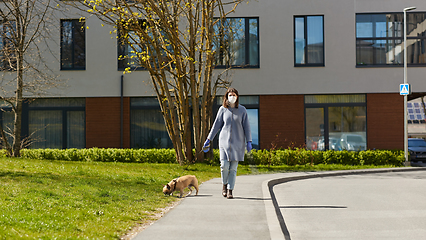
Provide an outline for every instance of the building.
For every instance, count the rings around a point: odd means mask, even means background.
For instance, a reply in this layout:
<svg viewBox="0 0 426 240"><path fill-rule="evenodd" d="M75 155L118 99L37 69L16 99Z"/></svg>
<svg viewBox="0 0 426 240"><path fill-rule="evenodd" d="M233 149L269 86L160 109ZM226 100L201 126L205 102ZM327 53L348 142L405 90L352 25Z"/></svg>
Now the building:
<svg viewBox="0 0 426 240"><path fill-rule="evenodd" d="M344 0L293 1L269 0L265 1L250 1L246 4L241 4L229 19L247 30L232 46L240 46L244 41L244 48L235 47L233 64L237 67L232 72L233 85L242 95L240 102L248 108L254 139L254 146L264 149L293 146L321 149L404 149L403 97L399 95L399 86L403 81L403 8L416 5L416 10L407 13L408 82L412 85L412 99L426 93L425 75L426 69L426 1L415 0L408 2L393 0L382 1ZM117 57L127 50L118 46L116 36L108 25L103 27L98 19L86 13L69 11L58 17L58 31L52 42L51 48L58 62L51 58L51 66L61 78L68 80L68 88L24 106L23 134L28 134L37 130L37 137L44 140L33 144L33 148L87 148L94 147L109 148L170 147L171 143L164 128L158 106L149 82L149 74L145 71L137 71L123 75L123 62ZM3 114L3 121L7 121L7 114Z"/></svg>

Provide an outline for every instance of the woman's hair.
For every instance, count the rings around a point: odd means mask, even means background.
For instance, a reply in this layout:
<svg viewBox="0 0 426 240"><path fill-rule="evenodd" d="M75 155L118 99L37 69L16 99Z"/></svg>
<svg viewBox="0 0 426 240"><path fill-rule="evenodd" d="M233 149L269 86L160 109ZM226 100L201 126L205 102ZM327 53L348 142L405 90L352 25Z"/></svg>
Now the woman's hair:
<svg viewBox="0 0 426 240"><path fill-rule="evenodd" d="M234 88L228 88L224 96L223 97L223 102L222 106L226 108L228 108L229 107L228 96L229 93L235 93L237 97L236 103L235 104L235 108L238 108L239 100L239 96L238 91Z"/></svg>

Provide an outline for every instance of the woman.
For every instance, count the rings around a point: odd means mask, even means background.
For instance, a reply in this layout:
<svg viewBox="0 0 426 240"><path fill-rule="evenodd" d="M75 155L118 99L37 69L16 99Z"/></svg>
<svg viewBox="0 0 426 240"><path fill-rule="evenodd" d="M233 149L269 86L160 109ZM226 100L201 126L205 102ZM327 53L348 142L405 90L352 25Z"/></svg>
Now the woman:
<svg viewBox="0 0 426 240"><path fill-rule="evenodd" d="M251 144L252 140L247 112L245 107L239 104L239 95L237 90L233 88L229 88L223 98L223 104L219 109L217 115L207 139L204 144L203 148L207 153L211 141L220 130L219 141L221 177L223 186L222 195L229 199L233 199L233 191L235 183L238 164L239 161L244 161L244 155L246 143L247 143L247 151L250 152L252 148Z"/></svg>

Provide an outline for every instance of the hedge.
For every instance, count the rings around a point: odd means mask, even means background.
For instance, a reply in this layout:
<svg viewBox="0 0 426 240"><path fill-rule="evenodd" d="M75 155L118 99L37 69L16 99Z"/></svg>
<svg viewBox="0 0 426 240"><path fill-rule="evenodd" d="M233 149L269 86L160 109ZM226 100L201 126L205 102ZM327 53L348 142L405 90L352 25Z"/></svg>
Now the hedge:
<svg viewBox="0 0 426 240"><path fill-rule="evenodd" d="M385 165L404 166L404 152L401 150L383 150L349 151L313 151L300 148L295 149L273 150L252 150L250 154L246 154L245 160L242 164L269 165L273 166L278 165L290 165L288 166L310 164L314 165L321 164L365 165ZM106 149L100 148L91 148L89 149L21 149L21 156L25 158L34 159L80 161L122 162L151 163L176 163L175 153L174 149L120 149L110 148ZM219 150L214 148L213 152L214 158L205 160L206 163L213 164L219 164ZM6 152L1 150L0 155L6 156Z"/></svg>
<svg viewBox="0 0 426 240"><path fill-rule="evenodd" d="M175 151L172 149L121 149L109 148L105 149L101 148L91 148L89 149L21 149L21 157L32 159L60 160L75 161L89 161L112 162L125 162L148 163L176 163Z"/></svg>
<svg viewBox="0 0 426 240"><path fill-rule="evenodd" d="M246 156L247 161L251 164L262 165L290 165L288 166L310 164L314 165L321 164L332 164L355 165L377 165L375 166L386 165L403 166L405 161L404 155L404 151L400 150L377 150L355 151L335 151L331 150L327 151L314 151L303 149L285 149L281 150L270 151L264 150L252 151L251 155Z"/></svg>

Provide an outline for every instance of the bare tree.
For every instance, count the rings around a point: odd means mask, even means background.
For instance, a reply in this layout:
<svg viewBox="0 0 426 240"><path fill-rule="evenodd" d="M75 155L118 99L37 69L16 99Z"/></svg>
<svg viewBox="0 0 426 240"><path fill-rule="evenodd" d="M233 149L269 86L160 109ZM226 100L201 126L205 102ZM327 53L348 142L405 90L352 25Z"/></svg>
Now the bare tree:
<svg viewBox="0 0 426 240"><path fill-rule="evenodd" d="M10 156L20 156L20 149L27 146L31 141L30 135L22 139L21 136L22 106L24 101L29 99L29 96L33 97L42 95L48 92L52 88L56 88L64 84L56 78L45 61L42 55L49 50L44 43L47 39L51 39L49 34L55 25L52 18L54 9L51 5L51 0L40 1L34 0L8 0L0 2L0 39L2 44L0 44L0 56L1 86L0 98L3 102L4 106L11 108L14 115L13 126L4 128L0 123L0 130L2 147L6 148Z"/></svg>
<svg viewBox="0 0 426 240"><path fill-rule="evenodd" d="M166 124L166 128L176 151L176 156L179 163L192 162L204 156L200 152L212 123L212 106L218 89L229 86L230 82L226 76L229 68L214 76L215 55L225 51L217 43L224 40L225 33L231 29L225 29L225 18L235 10L242 0L231 0L227 2L219 0L188 0L184 1L152 0L105 0L103 1L65 2L81 10L87 11L95 15L104 22L115 27L124 52L118 59L126 63L124 72L129 72L138 67L143 67L148 71ZM196 154L192 153L195 147Z"/></svg>

